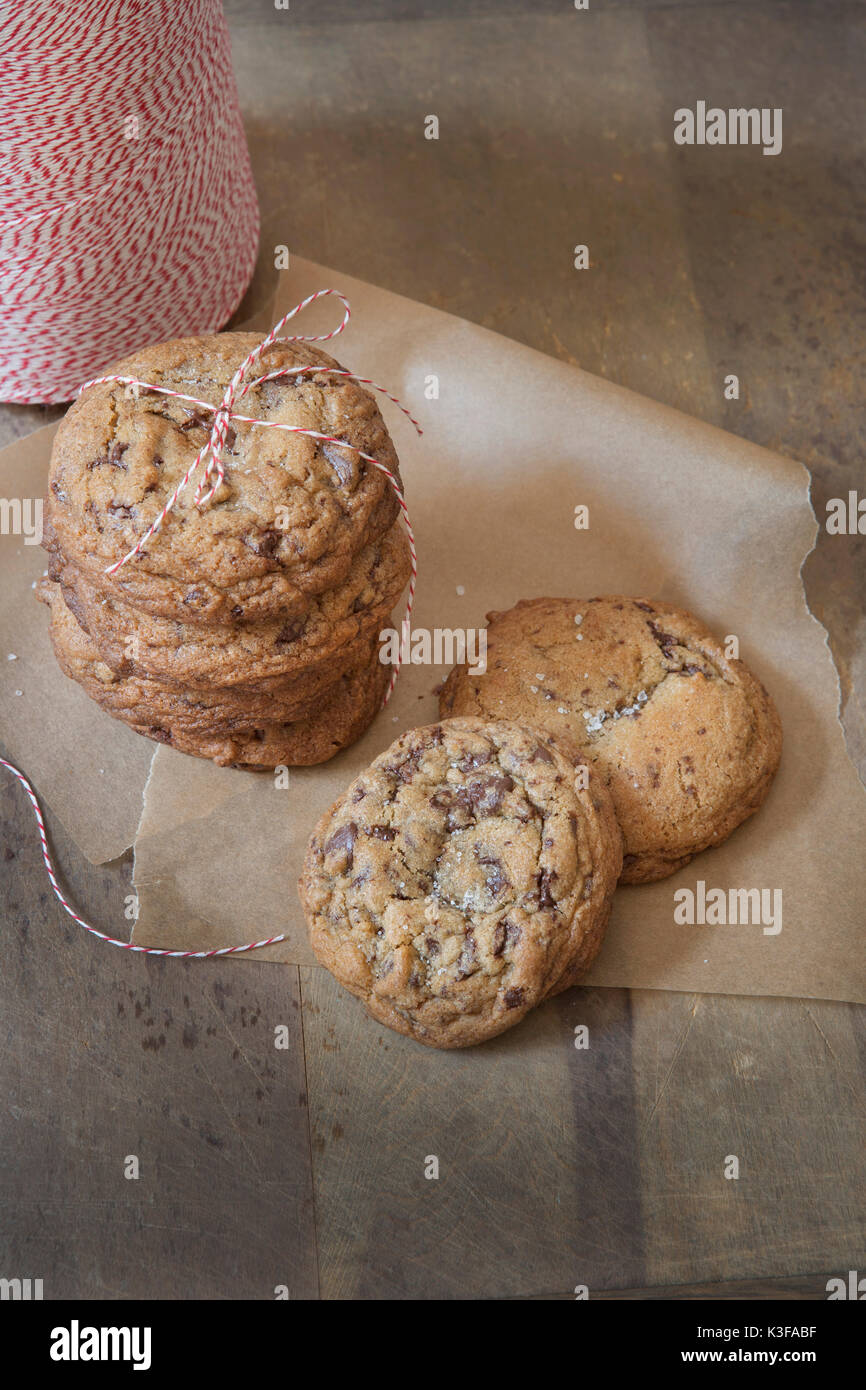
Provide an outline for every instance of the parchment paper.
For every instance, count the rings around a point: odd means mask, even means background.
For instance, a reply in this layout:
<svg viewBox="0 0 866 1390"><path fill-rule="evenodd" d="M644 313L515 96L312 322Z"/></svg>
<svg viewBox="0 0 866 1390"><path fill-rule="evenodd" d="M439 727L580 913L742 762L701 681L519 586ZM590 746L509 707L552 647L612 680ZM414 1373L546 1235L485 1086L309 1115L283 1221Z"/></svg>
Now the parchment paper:
<svg viewBox="0 0 866 1390"><path fill-rule="evenodd" d="M544 594L588 596L614 591L666 598L694 610L720 633L738 635L741 655L765 682L779 705L786 737L782 768L763 810L724 844L658 885L619 889L605 945L588 984L865 1000L860 875L866 844L866 795L846 752L838 716L838 684L823 629L808 612L798 571L817 534L803 467L453 317L296 259L275 305L275 316L316 288L331 284L352 298L353 322L335 349L348 366L392 388L421 419L426 434L420 442L394 409L384 406L398 449L419 549L419 591L413 627L482 627L487 610ZM306 841L316 819L359 770L406 728L438 717L434 689L445 669L410 665L401 673L394 699L362 741L327 765L291 772L288 788L276 787L272 776L222 770L160 746L154 759L136 844L135 878L141 906L133 937L138 943L197 949L287 932L288 941L256 957L313 964L295 888ZM677 926L673 892L700 880L709 887L783 889L782 931L768 936L761 926ZM574 529L574 507L589 506L589 530ZM438 378L438 399L425 399L432 375Z"/></svg>
<svg viewBox="0 0 866 1390"><path fill-rule="evenodd" d="M858 871L866 846L866 795L847 756L837 715L838 685L822 627L808 614L798 571L816 536L802 467L460 320L296 259L281 286L274 317L315 288L330 284L350 294L354 320L336 349L349 366L390 386L420 416L426 432L421 442L387 401L384 408L398 446L419 547L420 584L415 627L482 627L486 610L542 593L587 596L614 590L660 596L691 607L722 634L737 633L742 654L771 689L782 713L786 739L782 768L764 810L726 842L662 884L619 890L605 947L587 982L595 984L866 1000ZM0 737L91 860L106 861L128 847L141 812L136 851L138 943L199 948L287 931L289 940L257 957L312 963L294 885L314 820L362 767L406 727L437 718L434 688L445 669L405 667L392 703L361 742L326 766L292 771L288 788L276 787L272 777L226 770L153 746L104 714L58 671L47 642L47 613L33 598L32 586L45 568L44 553L18 535L0 536ZM755 926L689 927L674 924L674 891L702 880L710 887L783 889L783 929L774 936ZM53 426L0 451L0 498L42 496ZM305 332L331 327L327 300L306 318ZM589 530L574 529L574 507L590 507ZM436 376L438 400L424 395Z"/></svg>

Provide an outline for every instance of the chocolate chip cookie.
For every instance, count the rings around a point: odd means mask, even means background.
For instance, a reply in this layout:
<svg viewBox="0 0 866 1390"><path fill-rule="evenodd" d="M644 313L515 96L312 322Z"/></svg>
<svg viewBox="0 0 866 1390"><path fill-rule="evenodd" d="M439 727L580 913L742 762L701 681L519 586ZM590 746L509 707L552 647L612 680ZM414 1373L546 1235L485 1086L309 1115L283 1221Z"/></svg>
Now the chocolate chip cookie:
<svg viewBox="0 0 866 1390"><path fill-rule="evenodd" d="M381 708L390 671L378 662L340 678L303 716L291 720L223 732L217 729L192 736L179 728L163 729L139 725L137 731L157 741L167 743L184 753L212 760L222 766L266 770L281 766L307 766L325 762L360 738Z"/></svg>
<svg viewBox="0 0 866 1390"><path fill-rule="evenodd" d="M307 610L299 616L207 626L153 617L118 601L68 565L51 569L59 578L66 601L108 666L121 674L147 676L187 691L233 688L264 692L298 677L324 671L360 645L367 647L385 624L410 574L411 562L408 540L399 522L384 537L361 550L340 586L311 598Z"/></svg>
<svg viewBox="0 0 866 1390"><path fill-rule="evenodd" d="M202 624L269 619L305 610L310 598L344 581L359 550L385 535L397 517L398 504L387 478L355 452L361 449L399 476L397 456L373 396L361 386L326 371L340 365L325 353L305 344L275 343L262 356L254 375L263 376L285 366L321 369L261 384L236 401L237 414L317 431L349 443L349 449L277 428L231 422L225 452L226 480L213 502L199 510L194 504L195 478L181 495L173 512L139 555L110 577L104 569L123 557L150 528L207 439L214 412L171 397L114 383L91 387L72 405L58 430L51 459L44 541L117 599L154 616ZM262 339L247 332L177 340L145 349L107 369L106 374L131 376L216 405L239 364Z"/></svg>
<svg viewBox="0 0 866 1390"><path fill-rule="evenodd" d="M510 1028L549 994L572 983L589 966L600 946L621 864L621 837L603 781L548 735L511 722L458 718L407 732L359 776L319 822L310 841L299 887L316 957L380 1022L427 1045L444 1048L471 1046Z"/></svg>
<svg viewBox="0 0 866 1390"><path fill-rule="evenodd" d="M59 585L46 580L37 587L37 597L51 608L50 637L59 666L106 712L162 742L193 741L207 736L215 746L223 746L229 737L297 720L317 711L335 695L342 678L372 668L378 657L378 639L368 640L344 650L335 666L321 666L259 692L228 687L207 691L187 691L141 675L122 675L107 664L64 600Z"/></svg>
<svg viewBox="0 0 866 1390"><path fill-rule="evenodd" d="M440 714L519 719L566 739L600 772L610 788L624 841L623 883L642 883L664 878L689 862L696 853L720 843L763 803L780 760L782 736L779 715L765 688L741 661L730 658L708 628L694 616L660 601L613 596L586 600L547 598L522 601L508 611L488 614L487 673L473 676L465 665L454 667L441 692Z"/></svg>

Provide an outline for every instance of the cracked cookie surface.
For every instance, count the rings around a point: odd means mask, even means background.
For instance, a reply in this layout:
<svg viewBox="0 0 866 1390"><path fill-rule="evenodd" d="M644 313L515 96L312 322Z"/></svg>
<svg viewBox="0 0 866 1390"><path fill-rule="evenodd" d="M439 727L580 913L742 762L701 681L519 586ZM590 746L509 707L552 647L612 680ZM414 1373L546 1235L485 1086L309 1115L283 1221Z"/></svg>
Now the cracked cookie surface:
<svg viewBox="0 0 866 1390"><path fill-rule="evenodd" d="M621 863L621 839L609 797L600 779L546 734L511 722L459 718L407 732L359 776L319 822L311 838L299 887L316 957L380 1022L425 1044L445 1048L473 1045L512 1027L549 994L573 984L593 961L602 940Z"/></svg>
<svg viewBox="0 0 866 1390"><path fill-rule="evenodd" d="M623 883L648 882L669 876L704 848L719 844L761 805L769 789L781 755L781 727L777 711L765 688L741 661L730 659L709 629L691 614L659 601L610 596L588 600L545 598L521 601L512 610L488 614L487 671L473 676L464 665L453 668L439 696L441 715L470 715L524 720L571 742L602 774L610 789L624 838Z"/></svg>
<svg viewBox="0 0 866 1390"><path fill-rule="evenodd" d="M182 400L142 390L137 399L120 383L90 387L71 407L57 431L50 468L44 541L121 600L157 616L202 624L257 620L304 611L312 597L344 580L359 549L387 533L399 511L389 480L354 451L363 450L399 476L397 456L373 396L354 382L326 373L340 364L316 347L280 342L267 350L254 370L260 377L283 366L323 368L318 372L264 383L236 400L237 414L318 431L356 446L351 450L280 429L231 422L225 451L226 481L214 501L199 511L193 503L197 473L160 531L147 542L143 552L110 577L104 569L124 556L148 530L207 439L213 414ZM132 376L217 405L236 368L262 338L247 332L176 340L146 349L108 368L105 374Z"/></svg>

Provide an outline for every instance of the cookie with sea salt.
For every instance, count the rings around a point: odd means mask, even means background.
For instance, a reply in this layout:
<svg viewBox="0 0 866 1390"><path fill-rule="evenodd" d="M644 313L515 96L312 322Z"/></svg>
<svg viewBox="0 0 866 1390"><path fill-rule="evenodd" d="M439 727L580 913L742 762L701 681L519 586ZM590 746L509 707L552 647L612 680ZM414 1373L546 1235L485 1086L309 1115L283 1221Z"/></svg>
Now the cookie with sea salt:
<svg viewBox="0 0 866 1390"><path fill-rule="evenodd" d="M548 598L521 601L510 610L488 614L486 673L473 676L466 665L454 667L440 694L440 714L522 720L567 740L598 770L610 788L624 841L623 883L640 883L664 878L689 862L696 853L721 842L759 808L767 794L780 759L782 738L779 716L768 692L742 661L729 658L713 633L693 615L661 601L610 596L587 600Z"/></svg>
<svg viewBox="0 0 866 1390"><path fill-rule="evenodd" d="M601 944L621 863L621 838L603 781L549 736L515 722L452 719L407 732L359 776L317 824L310 841L299 887L316 957L380 1022L425 1044L442 1048L470 1046L511 1028L548 995L572 984L589 967Z"/></svg>

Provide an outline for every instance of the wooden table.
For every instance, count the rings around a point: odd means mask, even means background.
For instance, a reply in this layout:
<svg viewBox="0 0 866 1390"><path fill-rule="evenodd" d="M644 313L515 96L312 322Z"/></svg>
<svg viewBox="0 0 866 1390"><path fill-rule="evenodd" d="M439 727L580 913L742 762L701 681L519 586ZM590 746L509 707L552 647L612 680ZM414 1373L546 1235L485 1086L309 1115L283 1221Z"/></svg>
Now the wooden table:
<svg viewBox="0 0 866 1390"><path fill-rule="evenodd" d="M29 809L7 776L1 778L5 1123L0 1134L3 1206L0 1275L43 1278L46 1297L272 1298L278 1285L298 1297L572 1297L580 1284L594 1297L823 1297L828 1276L866 1267L864 1244L862 1008L823 1002L579 989L541 1009L519 1030L477 1053L477 1066L418 1048L370 1024L325 973L250 962L187 967L102 949L59 913L44 876ZM861 243L864 11L850 4L593 1L585 13L562 3L444 0L294 3L287 12L234 0L226 8L264 223L259 268L238 322L268 299L277 245L464 316L808 463L816 509L862 483L864 306ZM862 770L866 756L863 538L822 536L805 572L809 601L827 626L842 679L847 737ZM673 111L696 102L784 108L784 153L673 146ZM95 921L116 921L129 883L129 860L94 870L52 821L54 846L75 899ZM5 408L0 413L4 443L57 416L57 409ZM589 1024L591 1049L579 1054L567 1042L574 1023ZM590 246L591 271L571 269L575 244ZM439 115L440 141L423 140L425 115ZM724 400L724 376L740 376L740 400ZM740 1180L724 1179L726 1155L740 1157ZM274 1048L277 1025L288 1025L290 1048ZM123 1176L127 1155L139 1158L138 1180ZM439 1156L439 1180L423 1176L430 1154Z"/></svg>

